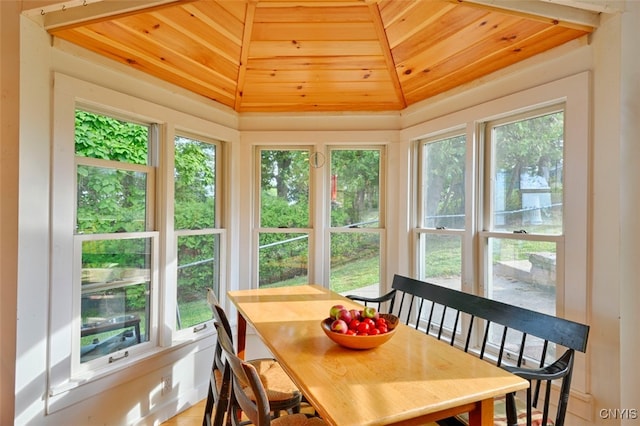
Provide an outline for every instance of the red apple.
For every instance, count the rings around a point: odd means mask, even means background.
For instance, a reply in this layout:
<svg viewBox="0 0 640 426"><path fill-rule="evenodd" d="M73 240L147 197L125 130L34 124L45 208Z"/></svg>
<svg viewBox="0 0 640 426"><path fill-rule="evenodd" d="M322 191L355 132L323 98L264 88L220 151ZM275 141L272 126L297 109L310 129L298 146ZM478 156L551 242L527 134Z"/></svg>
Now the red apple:
<svg viewBox="0 0 640 426"><path fill-rule="evenodd" d="M349 324L351 322L352 318L351 312L349 310L345 309L341 309L338 313L336 317L336 319L339 319L345 321L345 323Z"/></svg>
<svg viewBox="0 0 640 426"><path fill-rule="evenodd" d="M340 310L345 308L343 305L339 304L338 304L331 307L330 310L329 314L331 318L336 319L337 317L337 315Z"/></svg>
<svg viewBox="0 0 640 426"><path fill-rule="evenodd" d="M352 318L352 319L356 319L360 320L361 318L361 314L359 310L355 309L351 309L350 311Z"/></svg>
<svg viewBox="0 0 640 426"><path fill-rule="evenodd" d="M330 327L332 331L342 334L346 334L348 329L349 329L347 324L344 320L337 319L332 322Z"/></svg>

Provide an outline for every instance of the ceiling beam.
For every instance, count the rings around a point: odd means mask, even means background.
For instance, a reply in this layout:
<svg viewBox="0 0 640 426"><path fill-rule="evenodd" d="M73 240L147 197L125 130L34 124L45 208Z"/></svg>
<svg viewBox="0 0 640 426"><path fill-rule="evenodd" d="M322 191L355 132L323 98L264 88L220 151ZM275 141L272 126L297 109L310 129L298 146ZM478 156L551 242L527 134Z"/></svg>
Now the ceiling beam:
<svg viewBox="0 0 640 426"><path fill-rule="evenodd" d="M246 79L246 74L250 43L253 30L253 26L256 9L256 1L250 1L247 5L245 17L244 28L239 65L234 108L238 113L241 107Z"/></svg>
<svg viewBox="0 0 640 426"><path fill-rule="evenodd" d="M141 10L151 11L171 6L180 3L188 3L196 0L138 0L134 1L120 0L69 0L64 2L38 1L25 2L25 14L33 19L40 18L45 29L49 31L78 26L133 14ZM42 5L38 7L29 7L38 5Z"/></svg>
<svg viewBox="0 0 640 426"><path fill-rule="evenodd" d="M388 40L378 5L373 3L369 3L368 6L372 19L384 57L388 72L397 98L402 108L406 108L407 104L404 95L395 66L395 62L392 56Z"/></svg>
<svg viewBox="0 0 640 426"><path fill-rule="evenodd" d="M597 12L564 5L545 0L521 0L517 1L509 0L451 0L460 3L489 8L495 10L503 10L523 15L532 18L545 18L558 24L573 28L582 29L591 29L599 27L600 16Z"/></svg>

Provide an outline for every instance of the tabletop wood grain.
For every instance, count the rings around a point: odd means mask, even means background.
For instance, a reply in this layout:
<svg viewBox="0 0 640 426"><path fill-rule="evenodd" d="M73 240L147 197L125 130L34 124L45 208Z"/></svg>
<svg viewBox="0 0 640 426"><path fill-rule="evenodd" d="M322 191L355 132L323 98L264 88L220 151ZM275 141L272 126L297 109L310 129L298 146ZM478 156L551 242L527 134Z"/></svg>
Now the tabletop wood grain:
<svg viewBox="0 0 640 426"><path fill-rule="evenodd" d="M400 324L394 337L380 347L361 351L344 348L327 338L320 326L321 321L328 316L330 307L335 304L357 307L361 305L319 286L310 285L269 289L233 291L229 293L230 299L237 308L240 322L247 321L325 420L330 424L342 426L355 426L399 424L421 424L469 410L472 423L479 425L493 425L493 397L527 388L529 383L516 376L410 327ZM244 337L239 335L239 343Z"/></svg>

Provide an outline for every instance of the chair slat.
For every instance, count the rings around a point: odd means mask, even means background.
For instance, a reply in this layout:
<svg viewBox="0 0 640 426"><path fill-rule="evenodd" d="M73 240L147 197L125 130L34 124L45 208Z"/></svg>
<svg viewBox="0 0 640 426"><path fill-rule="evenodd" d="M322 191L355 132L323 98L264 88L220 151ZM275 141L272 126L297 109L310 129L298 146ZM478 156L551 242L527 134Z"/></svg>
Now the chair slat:
<svg viewBox="0 0 640 426"><path fill-rule="evenodd" d="M399 301L398 317L406 324L426 332L441 340L446 336L449 344L456 346L458 326L460 329L460 348L466 352L475 352L482 359L492 362L529 380L531 385L527 392L527 416L530 425L533 408L542 403L543 424L549 416L550 387L552 380L561 380L560 398L555 418L555 426L563 426L569 393L575 351L585 352L590 326L490 299L395 274L391 293L381 297L390 297L391 314ZM566 352L550 363L545 362L551 345L556 348L565 347ZM517 404L511 402L512 395L506 397L509 421L515 421ZM526 361L538 354L539 342L543 342L537 369L528 368ZM492 326L503 328L498 342L493 342L490 338ZM447 316L454 318L452 331L446 327ZM430 304L426 321L422 321L422 311ZM543 380L545 387L543 401L539 401ZM436 314L436 306L442 307L442 315ZM513 347L507 345L515 340ZM516 346L519 339L520 345Z"/></svg>

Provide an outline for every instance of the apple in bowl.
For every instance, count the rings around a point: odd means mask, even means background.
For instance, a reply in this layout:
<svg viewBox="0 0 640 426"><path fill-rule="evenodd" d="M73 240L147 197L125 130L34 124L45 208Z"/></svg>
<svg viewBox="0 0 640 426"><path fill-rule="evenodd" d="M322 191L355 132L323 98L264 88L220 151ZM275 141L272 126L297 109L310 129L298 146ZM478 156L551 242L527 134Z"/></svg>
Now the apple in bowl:
<svg viewBox="0 0 640 426"><path fill-rule="evenodd" d="M388 341L394 335L398 319L395 315L389 314L380 314L374 308L359 310L346 310L344 307L336 309L333 307L329 310L330 316L321 322L321 326L326 335L333 341L342 346L352 349L369 349L374 348Z"/></svg>

